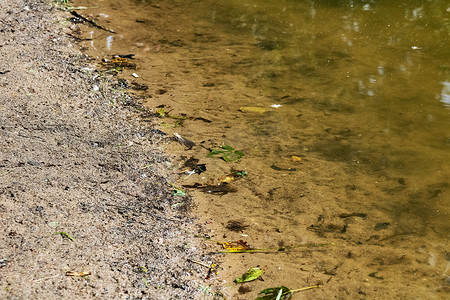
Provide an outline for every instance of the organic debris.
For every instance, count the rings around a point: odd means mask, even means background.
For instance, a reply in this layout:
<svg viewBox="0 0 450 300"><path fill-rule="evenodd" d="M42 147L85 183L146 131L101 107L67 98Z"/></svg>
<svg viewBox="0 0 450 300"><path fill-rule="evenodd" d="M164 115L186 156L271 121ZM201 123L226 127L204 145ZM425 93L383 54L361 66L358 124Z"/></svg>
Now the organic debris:
<svg viewBox="0 0 450 300"><path fill-rule="evenodd" d="M241 294L245 294L249 292L251 292L251 288L247 286L243 285L241 285L238 290L239 293Z"/></svg>
<svg viewBox="0 0 450 300"><path fill-rule="evenodd" d="M230 220L226 226L227 229L234 232L242 232L247 228L250 226L243 224L243 222L236 220Z"/></svg>
<svg viewBox="0 0 450 300"><path fill-rule="evenodd" d="M236 283L243 283L252 281L257 279L264 274L264 270L258 267L252 267L245 273L240 277L238 277L233 281Z"/></svg>
<svg viewBox="0 0 450 300"><path fill-rule="evenodd" d="M188 173L193 174L195 173L200 174L206 171L206 164L198 164L199 160L199 159L192 157L185 161L184 166L188 170L182 171Z"/></svg>
<svg viewBox="0 0 450 300"><path fill-rule="evenodd" d="M182 120L189 119L185 116L177 116L171 115L162 108L161 108L156 111L158 117L165 118L180 119Z"/></svg>
<svg viewBox="0 0 450 300"><path fill-rule="evenodd" d="M206 157L208 158L212 157L214 158L218 158L223 160L226 162L236 161L240 159L244 156L245 156L243 152L241 151L235 150L233 147L223 144L220 149L212 149L210 153L208 153Z"/></svg>
<svg viewBox="0 0 450 300"><path fill-rule="evenodd" d="M72 241L74 241L74 238L67 233L65 232L58 232L54 233L54 235L58 235L58 234L65 238L67 238Z"/></svg>
<svg viewBox="0 0 450 300"><path fill-rule="evenodd" d="M130 56L128 55L115 55L110 58L112 59L104 58L103 57L101 64L106 67L109 68L121 68L136 69L136 64L130 61L128 57Z"/></svg>
<svg viewBox="0 0 450 300"><path fill-rule="evenodd" d="M211 123L212 121L208 119L201 117L195 117L191 119L195 121L197 120L202 121L207 123Z"/></svg>
<svg viewBox="0 0 450 300"><path fill-rule="evenodd" d="M367 217L367 214L363 213L353 213L347 214L349 213L342 213L344 214L340 214L339 217L342 218L356 217L360 217L364 219L368 218Z"/></svg>
<svg viewBox="0 0 450 300"><path fill-rule="evenodd" d="M92 272L80 272L72 271L68 271L64 274L67 276L82 277L84 277L92 274Z"/></svg>
<svg viewBox="0 0 450 300"><path fill-rule="evenodd" d="M295 162L300 162L302 159L298 156L292 155L291 158L292 161Z"/></svg>
<svg viewBox="0 0 450 300"><path fill-rule="evenodd" d="M242 112L259 113L261 114L267 111L266 109L259 107L241 107L238 109Z"/></svg>
<svg viewBox="0 0 450 300"><path fill-rule="evenodd" d="M139 84L139 83L133 81L132 83L131 81L131 88L134 90L140 91L144 91L148 90L148 85L143 84Z"/></svg>
<svg viewBox="0 0 450 300"><path fill-rule="evenodd" d="M179 196L183 197L187 195L186 194L185 191L171 183L169 183L167 184L173 187L173 195L175 196Z"/></svg>
<svg viewBox="0 0 450 300"><path fill-rule="evenodd" d="M293 293L306 290L320 287L320 285L317 285L313 286L292 290L284 286L277 287L273 288L268 288L263 290L258 294L263 296L261 296L257 297L256 300L287 300L291 298L293 294Z"/></svg>
<svg viewBox="0 0 450 300"><path fill-rule="evenodd" d="M301 248L308 247L306 248L321 247L330 245L334 245L334 243L318 244L302 244L291 246L281 246L277 248L256 249L252 248L244 241L240 240L241 241L234 242L220 243L224 248L229 251L222 251L218 253L272 253Z"/></svg>
<svg viewBox="0 0 450 300"><path fill-rule="evenodd" d="M173 194L175 196L179 196L183 197L187 195L186 194L183 190L174 189Z"/></svg>
<svg viewBox="0 0 450 300"><path fill-rule="evenodd" d="M201 190L202 192L217 195L224 195L232 192L236 192L236 189L232 188L228 183L221 183L217 185L205 185L198 183L193 184L195 185L183 185L183 187L189 188L193 188Z"/></svg>
<svg viewBox="0 0 450 300"><path fill-rule="evenodd" d="M208 265L204 263L197 261L193 260L189 260L189 261L200 265L204 267L208 268L208 272L205 278L206 279L210 279L212 274L213 274L217 275L218 273L216 269L217 267L217 265L215 264Z"/></svg>
<svg viewBox="0 0 450 300"><path fill-rule="evenodd" d="M229 174L218 178L220 182L225 183L230 183L236 180L246 177L248 173L247 172L242 170L241 171L235 170L231 170L233 171Z"/></svg>
<svg viewBox="0 0 450 300"><path fill-rule="evenodd" d="M71 11L71 14L75 17L89 23L95 27L96 27L103 30L113 33L115 33L115 31L99 24L94 20L88 17L82 15L75 11Z"/></svg>
<svg viewBox="0 0 450 300"><path fill-rule="evenodd" d="M181 137L178 133L174 132L175 139L182 145L186 146L189 150L190 149L197 144L195 144L195 143L190 140L186 138Z"/></svg>
<svg viewBox="0 0 450 300"><path fill-rule="evenodd" d="M245 241L244 240L240 240L238 241L233 241L229 242L221 243L224 248L228 250L228 252L244 252L250 250L251 250L251 246Z"/></svg>
<svg viewBox="0 0 450 300"><path fill-rule="evenodd" d="M390 222L381 222L383 223L378 223L374 226L374 230L377 231L387 229L390 224Z"/></svg>
<svg viewBox="0 0 450 300"><path fill-rule="evenodd" d="M160 126L168 128L177 128L182 125L182 120L177 120L176 122L172 124L166 123L160 123Z"/></svg>
<svg viewBox="0 0 450 300"><path fill-rule="evenodd" d="M270 168L274 169L272 170L283 171L297 171L297 169L295 168L282 168L277 166L273 164L273 165L270 166Z"/></svg>

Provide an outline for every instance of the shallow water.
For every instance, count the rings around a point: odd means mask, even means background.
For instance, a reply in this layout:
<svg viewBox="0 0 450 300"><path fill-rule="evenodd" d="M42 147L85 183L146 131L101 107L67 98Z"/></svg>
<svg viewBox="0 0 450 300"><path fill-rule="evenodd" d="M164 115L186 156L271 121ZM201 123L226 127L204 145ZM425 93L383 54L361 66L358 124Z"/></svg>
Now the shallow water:
<svg viewBox="0 0 450 300"><path fill-rule="evenodd" d="M450 108L450 7L447 1L263 1L259 0L231 1L179 1L77 1L80 5L99 6L88 11L119 33L113 34L99 30L93 30L94 40L84 45L99 55L134 53L139 67L134 71L126 71L124 76L150 87L145 97L147 106L155 110L162 105L174 115L180 114L207 119L213 122L186 120L181 127L173 128L173 120L161 120L161 129L170 132L177 131L200 145L183 155L197 157L207 164L209 172L183 179L185 183L214 182L233 168L248 170L249 178L233 183L238 191L222 196L203 196L195 191L190 192L203 199L199 210L218 224L211 225L220 236L228 219L242 219L249 227L244 233L250 242L259 246L294 245L300 242L336 242L341 253L358 253L359 258L345 269L344 259L335 253L308 257L317 263L308 274L319 281L329 281L330 268L336 265L355 282L355 290L341 277L335 277L352 292L345 294L339 286L315 297L354 295L359 277L375 281L362 293L370 298L381 295L380 286L384 286L392 296L419 295L423 297L437 297L449 291L449 266ZM205 157L208 148L220 146L223 142L245 152L245 157L240 162L229 165ZM268 257L260 260L269 266L280 264L293 275L300 270L288 264L298 265L306 256L292 254L281 259ZM415 285L411 293L396 291L395 286ZM284 274L285 282L294 284L293 276ZM242 235L227 232L228 237L239 239ZM384 274L383 282L370 271ZM362 212L366 217L345 215ZM130 72L135 72L141 76L134 80ZM253 257L240 262L258 261ZM293 155L302 158L298 161L291 160ZM247 107L259 107L256 113ZM311 275L315 271L328 276ZM392 255L392 262L383 260ZM276 273L271 279L276 284Z"/></svg>

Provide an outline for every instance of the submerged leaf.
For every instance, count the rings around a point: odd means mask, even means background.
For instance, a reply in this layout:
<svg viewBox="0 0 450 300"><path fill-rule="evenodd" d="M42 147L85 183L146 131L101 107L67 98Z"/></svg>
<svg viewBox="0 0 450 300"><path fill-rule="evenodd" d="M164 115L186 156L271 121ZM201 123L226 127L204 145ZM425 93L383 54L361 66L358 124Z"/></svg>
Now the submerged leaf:
<svg viewBox="0 0 450 300"><path fill-rule="evenodd" d="M247 176L248 172L246 171L238 171L235 173L238 177L239 176L243 178Z"/></svg>
<svg viewBox="0 0 450 300"><path fill-rule="evenodd" d="M210 158L210 157L222 159L227 162L236 161L240 159L244 156L245 156L243 152L241 151L236 150L232 147L224 144L225 145L222 145L221 149L214 149L209 153L208 153L206 157Z"/></svg>
<svg viewBox="0 0 450 300"><path fill-rule="evenodd" d="M165 117L167 114L163 108L159 109L155 112L160 116L158 117Z"/></svg>
<svg viewBox="0 0 450 300"><path fill-rule="evenodd" d="M226 183L230 183L234 181L235 179L235 177L234 176L230 174L231 175L222 176L218 178L221 182Z"/></svg>
<svg viewBox="0 0 450 300"><path fill-rule="evenodd" d="M292 154L291 158L293 162L300 162L302 160L301 157L293 155Z"/></svg>
<svg viewBox="0 0 450 300"><path fill-rule="evenodd" d="M242 275L242 277L237 277L234 281L237 283L242 283L251 281L255 280L264 274L264 270L258 267L252 267L254 268L250 268L247 272Z"/></svg>
<svg viewBox="0 0 450 300"><path fill-rule="evenodd" d="M262 113L266 112L266 109L259 107L241 107L238 109L242 112L249 113L258 113L262 114Z"/></svg>
<svg viewBox="0 0 450 300"><path fill-rule="evenodd" d="M258 294L263 294L263 295L256 298L256 300L286 300L290 299L293 293L290 289L284 286L279 286L281 287L269 288L263 290ZM281 290L281 297L279 294Z"/></svg>
<svg viewBox="0 0 450 300"><path fill-rule="evenodd" d="M250 245L245 241L241 240L237 241L235 241L223 243L222 246L230 252L243 252L251 249Z"/></svg>

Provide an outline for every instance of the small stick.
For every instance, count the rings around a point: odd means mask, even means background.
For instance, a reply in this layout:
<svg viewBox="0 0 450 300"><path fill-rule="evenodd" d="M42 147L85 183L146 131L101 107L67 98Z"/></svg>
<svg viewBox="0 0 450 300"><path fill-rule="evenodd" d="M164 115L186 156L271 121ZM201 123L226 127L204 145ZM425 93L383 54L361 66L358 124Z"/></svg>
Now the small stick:
<svg viewBox="0 0 450 300"><path fill-rule="evenodd" d="M210 268L212 268L208 265L204 264L205 263L200 262L190 259L191 262L198 264L209 269Z"/></svg>
<svg viewBox="0 0 450 300"><path fill-rule="evenodd" d="M71 14L76 17L81 19L100 29L113 33L117 33L114 30L107 28L99 24L93 20L89 18L82 15L75 11L71 11Z"/></svg>

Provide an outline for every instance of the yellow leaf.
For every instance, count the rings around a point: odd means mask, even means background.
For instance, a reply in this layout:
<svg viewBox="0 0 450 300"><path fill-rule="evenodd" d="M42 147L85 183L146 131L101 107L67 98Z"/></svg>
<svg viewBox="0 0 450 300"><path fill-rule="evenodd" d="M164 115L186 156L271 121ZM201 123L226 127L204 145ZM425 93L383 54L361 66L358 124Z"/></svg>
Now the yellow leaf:
<svg viewBox="0 0 450 300"><path fill-rule="evenodd" d="M245 241L241 240L237 241L234 241L230 242L222 243L222 246L230 252L242 252L251 249L250 245Z"/></svg>
<svg viewBox="0 0 450 300"><path fill-rule="evenodd" d="M292 155L291 159L293 160L291 161L297 162L301 161L301 158L297 156L293 155Z"/></svg>
<svg viewBox="0 0 450 300"><path fill-rule="evenodd" d="M259 107L240 107L239 111L243 112L260 113L261 114L267 111L266 110L266 109Z"/></svg>
<svg viewBox="0 0 450 300"><path fill-rule="evenodd" d="M224 183L230 183L234 181L235 179L235 177L231 175L226 175L228 176L219 177L219 180Z"/></svg>

